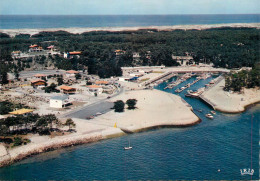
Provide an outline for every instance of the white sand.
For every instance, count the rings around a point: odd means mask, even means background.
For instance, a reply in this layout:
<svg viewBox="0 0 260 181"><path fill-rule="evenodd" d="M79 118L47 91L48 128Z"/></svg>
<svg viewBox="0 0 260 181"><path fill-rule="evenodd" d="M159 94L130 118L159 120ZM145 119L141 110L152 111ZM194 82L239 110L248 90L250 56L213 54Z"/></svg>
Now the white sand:
<svg viewBox="0 0 260 181"><path fill-rule="evenodd" d="M245 110L245 107L249 105L260 101L260 89L256 88L252 89L244 89L244 93L238 94L240 93L230 93L223 90L223 88L225 84L225 80L224 79L221 81L215 86L202 94L202 96L209 100L213 103L215 104L215 109L224 112L228 112L232 113L241 112Z"/></svg>
<svg viewBox="0 0 260 181"><path fill-rule="evenodd" d="M97 123L109 126L115 126L115 122L119 128L133 132L143 129L152 127L161 126L182 126L196 124L200 119L192 112L190 107L183 103L180 97L172 94L167 93L157 90L138 90L136 91L130 91L123 94L117 97L112 99L112 101L123 100L125 103L127 99L137 99L137 109L131 110L125 109L125 112L121 113L116 113L113 111L99 117L92 120Z"/></svg>
<svg viewBox="0 0 260 181"><path fill-rule="evenodd" d="M169 30L182 29L186 30L195 29L200 30L213 28L228 27L245 27L260 28L260 23L232 23L228 24L221 24L201 25L184 25L164 26L156 26L136 27L103 27L97 28L99 27L89 28L49 28L43 29L45 28L39 29L4 29L0 30L0 32L9 34L9 35L13 37L18 34L28 34L33 35L38 33L42 31L56 31L61 30L76 34L77 33L81 33L93 31L135 31L141 29L153 29L171 31Z"/></svg>

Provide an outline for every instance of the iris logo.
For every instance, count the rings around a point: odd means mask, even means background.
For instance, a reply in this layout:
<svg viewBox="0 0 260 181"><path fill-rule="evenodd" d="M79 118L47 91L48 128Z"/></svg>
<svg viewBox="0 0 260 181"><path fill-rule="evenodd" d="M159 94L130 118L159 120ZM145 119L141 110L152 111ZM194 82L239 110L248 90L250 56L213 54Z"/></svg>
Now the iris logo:
<svg viewBox="0 0 260 181"><path fill-rule="evenodd" d="M240 169L241 175L253 175L254 171L254 169L247 168L249 169Z"/></svg>

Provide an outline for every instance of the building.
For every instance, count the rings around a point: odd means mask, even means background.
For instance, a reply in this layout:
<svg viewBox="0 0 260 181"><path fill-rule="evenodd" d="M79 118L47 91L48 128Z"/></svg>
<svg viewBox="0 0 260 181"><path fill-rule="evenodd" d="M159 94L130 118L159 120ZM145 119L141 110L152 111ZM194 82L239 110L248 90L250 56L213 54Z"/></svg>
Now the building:
<svg viewBox="0 0 260 181"><path fill-rule="evenodd" d="M70 86L63 86L65 85L61 86L60 88L63 92L65 94L74 94L76 92L76 88L68 87Z"/></svg>
<svg viewBox="0 0 260 181"><path fill-rule="evenodd" d="M181 66L185 66L189 64L193 64L194 60L193 62L193 57L191 56L172 56L173 61L174 60L176 60L176 62L178 62Z"/></svg>
<svg viewBox="0 0 260 181"><path fill-rule="evenodd" d="M54 51L55 49L54 50L54 45L52 45L46 48L50 51Z"/></svg>
<svg viewBox="0 0 260 181"><path fill-rule="evenodd" d="M66 77L70 79L75 79L75 75L79 73L78 71L72 70L68 70L70 71L66 71Z"/></svg>
<svg viewBox="0 0 260 181"><path fill-rule="evenodd" d="M139 61L141 56L140 55L138 52L134 52L133 55L133 60L135 61Z"/></svg>
<svg viewBox="0 0 260 181"><path fill-rule="evenodd" d="M115 50L114 52L116 55L117 56L124 54L125 54L125 51L118 49L119 50Z"/></svg>
<svg viewBox="0 0 260 181"><path fill-rule="evenodd" d="M42 86L46 86L47 85L46 81L39 79L37 80L32 80L31 82L31 86L35 87Z"/></svg>
<svg viewBox="0 0 260 181"><path fill-rule="evenodd" d="M12 58L16 58L20 56L22 52L20 51L13 51L11 54Z"/></svg>
<svg viewBox="0 0 260 181"><path fill-rule="evenodd" d="M79 58L82 53L81 51L72 51L74 52L70 52L64 53L64 58L68 59L75 58Z"/></svg>
<svg viewBox="0 0 260 181"><path fill-rule="evenodd" d="M97 85L90 85L88 86L87 87L88 91L91 93L96 94L94 93L101 94L103 92L103 88L101 86Z"/></svg>
<svg viewBox="0 0 260 181"><path fill-rule="evenodd" d="M47 75L43 74L35 74L34 77L39 78L45 77L47 80Z"/></svg>
<svg viewBox="0 0 260 181"><path fill-rule="evenodd" d="M27 109L23 108L24 109L20 109L15 111L9 112L9 114L16 115L27 115L33 112L35 110L31 109Z"/></svg>
<svg viewBox="0 0 260 181"><path fill-rule="evenodd" d="M55 97L51 97L50 100L50 107L53 108L62 108L66 106L67 103L68 105L68 96L53 96Z"/></svg>
<svg viewBox="0 0 260 181"><path fill-rule="evenodd" d="M30 46L29 47L29 52L39 52L43 51L43 48L35 44Z"/></svg>
<svg viewBox="0 0 260 181"><path fill-rule="evenodd" d="M107 81L96 81L95 84L98 85L108 85L110 83Z"/></svg>

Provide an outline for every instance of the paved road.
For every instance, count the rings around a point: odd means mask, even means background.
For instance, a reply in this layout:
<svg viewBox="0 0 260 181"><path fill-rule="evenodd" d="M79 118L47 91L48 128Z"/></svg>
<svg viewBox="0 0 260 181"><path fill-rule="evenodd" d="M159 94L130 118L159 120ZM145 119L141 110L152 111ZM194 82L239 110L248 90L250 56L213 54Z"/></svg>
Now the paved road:
<svg viewBox="0 0 260 181"><path fill-rule="evenodd" d="M20 78L26 78L33 77L33 75L38 74L44 74L48 75L59 74L64 74L65 72L65 70L39 70L37 71L22 71L18 74L20 74Z"/></svg>
<svg viewBox="0 0 260 181"><path fill-rule="evenodd" d="M103 99L95 103L88 105L87 106L82 108L79 110L73 111L62 116L64 117L75 118L86 119L86 117L92 116L99 112L101 113L105 113L110 111L113 109L111 109L114 105L114 103L113 102L109 102L108 99ZM122 88L114 95L110 97L114 97L122 93L125 90Z"/></svg>
<svg viewBox="0 0 260 181"><path fill-rule="evenodd" d="M112 102L105 101L101 101L101 102L94 104L92 104L88 106L83 108L83 109L76 111L72 113L67 114L66 117L76 118L85 119L90 116L95 115L97 112L104 113L111 111L112 106L113 108L114 103Z"/></svg>

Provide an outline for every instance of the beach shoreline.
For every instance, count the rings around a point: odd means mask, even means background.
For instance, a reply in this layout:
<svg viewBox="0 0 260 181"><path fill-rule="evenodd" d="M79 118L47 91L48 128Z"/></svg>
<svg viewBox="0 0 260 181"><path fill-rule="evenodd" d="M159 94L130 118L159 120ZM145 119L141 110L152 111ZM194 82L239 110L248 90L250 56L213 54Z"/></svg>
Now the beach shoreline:
<svg viewBox="0 0 260 181"><path fill-rule="evenodd" d="M148 29L160 31L164 31L183 30L203 30L215 28L223 28L227 27L234 28L260 28L260 23L225 23L221 24L204 24L184 25L160 26L148 26L128 27L90 27L82 28L84 27L58 28L34 28L14 29L0 29L0 33L5 33L13 37L16 35L21 34L30 34L31 36L40 32L45 31L49 32L60 31L66 31L73 34L80 34L85 32L102 31L116 32L127 31L135 31L144 29Z"/></svg>
<svg viewBox="0 0 260 181"><path fill-rule="evenodd" d="M225 79L223 79L212 88L206 91L202 94L202 97L207 99L208 100L214 105L213 108L218 111L225 113L233 113L231 114L241 113L245 111L250 107L256 104L260 103L260 89L256 88L246 89L245 87L243 93L236 93L234 92L230 93L226 91L222 90L225 84Z"/></svg>
<svg viewBox="0 0 260 181"><path fill-rule="evenodd" d="M4 145L0 145L0 167L4 167L37 154L67 147L100 141L101 140L108 139L125 135L128 133L133 133L145 131L153 129L164 128L176 128L193 126L199 124L201 121L192 111L190 107L183 103L180 97L172 94L157 90L141 90L139 91L131 91L116 97L114 99L120 99L125 100L131 97L136 98L138 101L137 105L138 109L134 110L127 110L123 113L116 113L112 111L95 118L93 120L89 121L82 119L73 118L73 121L77 124L76 130L77 132L62 136L57 136L53 138L46 136L33 135L31 138L31 143L10 149L6 149ZM178 112L184 113L177 116L173 116ZM164 114L171 110L173 114ZM159 105L160 109L159 109L154 105ZM152 111L151 115L146 113ZM117 126L114 126L116 120ZM165 104L165 107L160 106Z"/></svg>

